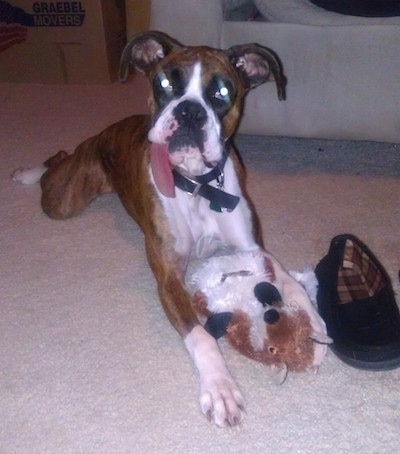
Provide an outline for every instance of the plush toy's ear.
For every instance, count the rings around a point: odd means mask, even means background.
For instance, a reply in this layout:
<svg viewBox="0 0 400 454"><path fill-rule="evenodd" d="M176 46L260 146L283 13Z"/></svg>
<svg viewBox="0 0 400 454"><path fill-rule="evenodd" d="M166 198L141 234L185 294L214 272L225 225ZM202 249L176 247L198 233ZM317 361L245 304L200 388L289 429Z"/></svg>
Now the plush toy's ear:
<svg viewBox="0 0 400 454"><path fill-rule="evenodd" d="M164 33L157 31L148 31L136 35L126 44L121 57L119 75L120 81L124 82L128 79L130 66L134 67L147 75L155 65L173 50L184 47L180 43Z"/></svg>
<svg viewBox="0 0 400 454"><path fill-rule="evenodd" d="M226 51L231 62L241 75L246 89L252 89L268 81L272 73L274 79L277 87L278 100L286 100L285 86L286 88L286 78L284 75L281 63L278 57L273 50L255 43L251 44L237 45L230 48Z"/></svg>
<svg viewBox="0 0 400 454"><path fill-rule="evenodd" d="M258 301L264 305L262 306L272 305L276 304L282 300L281 296L277 288L273 284L266 282L259 282L254 288L254 294Z"/></svg>
<svg viewBox="0 0 400 454"><path fill-rule="evenodd" d="M233 313L229 312L225 312L223 313L219 313L211 315L208 319L204 327L208 333L212 335L216 339L218 339L226 334L228 325L232 318Z"/></svg>

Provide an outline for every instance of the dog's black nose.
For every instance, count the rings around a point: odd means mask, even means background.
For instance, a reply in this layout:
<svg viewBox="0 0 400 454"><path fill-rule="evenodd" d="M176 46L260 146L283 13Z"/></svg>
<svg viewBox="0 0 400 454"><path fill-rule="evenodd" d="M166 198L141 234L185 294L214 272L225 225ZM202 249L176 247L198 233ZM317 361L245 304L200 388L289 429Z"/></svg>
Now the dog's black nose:
<svg viewBox="0 0 400 454"><path fill-rule="evenodd" d="M173 112L176 119L180 125L201 127L205 124L207 116L206 110L204 108L201 104L195 101L185 100L176 106Z"/></svg>

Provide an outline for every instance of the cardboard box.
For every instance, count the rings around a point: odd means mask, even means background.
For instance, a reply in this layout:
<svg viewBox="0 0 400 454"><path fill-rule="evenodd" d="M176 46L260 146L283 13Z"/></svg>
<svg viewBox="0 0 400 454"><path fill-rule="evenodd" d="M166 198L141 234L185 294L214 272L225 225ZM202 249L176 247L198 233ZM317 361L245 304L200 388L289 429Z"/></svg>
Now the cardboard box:
<svg viewBox="0 0 400 454"><path fill-rule="evenodd" d="M125 2L121 0L36 1L28 0L0 0L0 82L73 83L103 84L112 82L117 78L120 57L126 41Z"/></svg>
<svg viewBox="0 0 400 454"><path fill-rule="evenodd" d="M125 0L126 14L127 38L129 40L137 33L145 31L149 29L150 21L151 4L150 0Z"/></svg>

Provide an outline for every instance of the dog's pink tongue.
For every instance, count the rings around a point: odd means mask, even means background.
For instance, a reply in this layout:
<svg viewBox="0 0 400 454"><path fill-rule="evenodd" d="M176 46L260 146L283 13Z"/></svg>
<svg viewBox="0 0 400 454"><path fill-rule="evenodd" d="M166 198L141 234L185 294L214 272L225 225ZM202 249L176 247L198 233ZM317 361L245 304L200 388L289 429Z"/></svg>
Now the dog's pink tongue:
<svg viewBox="0 0 400 454"><path fill-rule="evenodd" d="M169 159L168 150L168 146L164 144L159 144L151 143L151 154L150 159L151 167L154 179L158 189L164 196L173 198L175 196L175 189L173 176Z"/></svg>

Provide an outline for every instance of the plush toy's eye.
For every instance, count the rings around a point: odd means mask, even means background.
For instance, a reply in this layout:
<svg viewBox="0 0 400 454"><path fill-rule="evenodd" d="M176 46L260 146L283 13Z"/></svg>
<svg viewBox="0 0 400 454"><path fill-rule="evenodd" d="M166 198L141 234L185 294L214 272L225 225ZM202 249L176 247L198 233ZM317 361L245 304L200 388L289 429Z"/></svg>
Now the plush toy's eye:
<svg viewBox="0 0 400 454"><path fill-rule="evenodd" d="M267 310L264 314L264 320L267 324L271 324L272 325L278 322L280 317L280 316L279 312L275 309L269 309L271 310Z"/></svg>
<svg viewBox="0 0 400 454"><path fill-rule="evenodd" d="M269 348L268 346L268 351L273 354L274 354L278 351L277 350L275 347L271 346Z"/></svg>

